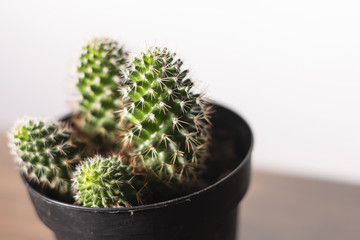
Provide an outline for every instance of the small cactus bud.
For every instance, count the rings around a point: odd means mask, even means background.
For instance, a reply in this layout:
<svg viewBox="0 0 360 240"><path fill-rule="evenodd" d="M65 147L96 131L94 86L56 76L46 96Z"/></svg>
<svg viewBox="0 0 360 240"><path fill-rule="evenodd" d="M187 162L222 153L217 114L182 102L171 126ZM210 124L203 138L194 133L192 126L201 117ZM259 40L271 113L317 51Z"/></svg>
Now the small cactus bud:
<svg viewBox="0 0 360 240"><path fill-rule="evenodd" d="M134 175L132 166L126 164L120 156L107 157L107 158L98 155L92 158L90 158L79 165L78 165L72 181L73 192L76 200L80 202L84 206L88 207L109 208L126 207L138 204L138 190L143 184L138 176Z"/></svg>

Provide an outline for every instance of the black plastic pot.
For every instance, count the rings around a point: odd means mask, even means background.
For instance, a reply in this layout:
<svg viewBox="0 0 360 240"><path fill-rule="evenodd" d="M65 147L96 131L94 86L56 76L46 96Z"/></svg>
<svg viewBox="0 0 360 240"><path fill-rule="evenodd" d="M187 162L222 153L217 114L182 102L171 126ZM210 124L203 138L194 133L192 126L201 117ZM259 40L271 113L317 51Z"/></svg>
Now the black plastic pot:
<svg viewBox="0 0 360 240"><path fill-rule="evenodd" d="M64 203L49 198L41 194L23 178L39 218L54 232L58 240L105 239L136 240L163 240L174 239L185 240L193 239L216 240L234 240L236 232L238 207L248 188L250 177L250 161L253 144L252 132L246 122L236 114L222 107L218 107L212 119L214 128L214 144L227 145L227 151L215 152L220 148L215 147L212 153L216 155L217 161L210 163L214 168L223 171L230 165L232 170L228 175L206 188L186 196L159 203L128 208L111 209L82 207ZM221 160L219 156L225 156ZM229 138L233 139L228 143Z"/></svg>

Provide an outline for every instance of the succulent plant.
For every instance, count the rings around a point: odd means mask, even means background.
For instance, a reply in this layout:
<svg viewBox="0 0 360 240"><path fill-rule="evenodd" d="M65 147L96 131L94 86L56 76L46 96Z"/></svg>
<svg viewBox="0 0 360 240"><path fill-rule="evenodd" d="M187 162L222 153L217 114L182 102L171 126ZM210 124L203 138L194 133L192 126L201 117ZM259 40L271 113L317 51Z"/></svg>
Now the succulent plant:
<svg viewBox="0 0 360 240"><path fill-rule="evenodd" d="M118 125L124 122L119 120L119 115L114 112L123 108L123 104L122 100L119 96L118 85L123 79L122 69L125 65L128 54L119 46L117 42L110 39L102 38L100 39L93 39L88 45L84 47L83 52L80 58L81 62L78 71L79 78L77 84L81 99L78 103L78 112L80 113L77 119L77 125L98 142L108 144L113 143L117 138L116 133L119 128L125 127Z"/></svg>
<svg viewBox="0 0 360 240"><path fill-rule="evenodd" d="M10 145L23 174L30 180L35 181L43 185L52 189L56 189L61 193L68 193L71 189L71 182L72 172L76 164L80 162L82 158L82 154L84 147L81 142L74 141L71 130L63 124L58 122L47 123L47 122L40 120L29 119L20 121L15 126L13 131L10 136Z"/></svg>
<svg viewBox="0 0 360 240"><path fill-rule="evenodd" d="M121 91L126 101L125 108L123 112L125 118L132 122L133 127L125 133L124 141L126 145L132 145L140 164L164 181L189 184L195 175L195 168L204 155L209 136L208 132L210 104L206 103L201 95L192 92L193 83L188 76L188 70L182 70L183 61L175 58L175 53L171 53L166 49L161 49L154 47L134 58L126 76L126 85Z"/></svg>
<svg viewBox="0 0 360 240"><path fill-rule="evenodd" d="M188 71L182 68L183 62L165 48L151 48L137 56L128 66L127 54L117 42L110 39L101 38L92 40L84 49L78 69L79 77L77 85L81 98L78 102L76 111L68 121L69 127L62 122L50 122L32 119L25 119L16 125L10 137L12 148L22 172L29 181L34 181L45 187L56 190L64 196L69 196L71 201L75 200L82 205L88 207L104 207L108 208L125 207L169 199L180 195L195 189L196 178L205 158L209 141L210 114L212 107L202 96L193 91L193 84L188 75Z"/></svg>
<svg viewBox="0 0 360 240"><path fill-rule="evenodd" d="M138 204L139 198L139 194L138 190L143 186L143 183L138 176L134 175L132 166L125 162L121 156L102 157L96 154L96 156L85 161L78 165L72 181L73 190L76 200L80 202L83 206L90 207L103 207L107 208L126 207Z"/></svg>

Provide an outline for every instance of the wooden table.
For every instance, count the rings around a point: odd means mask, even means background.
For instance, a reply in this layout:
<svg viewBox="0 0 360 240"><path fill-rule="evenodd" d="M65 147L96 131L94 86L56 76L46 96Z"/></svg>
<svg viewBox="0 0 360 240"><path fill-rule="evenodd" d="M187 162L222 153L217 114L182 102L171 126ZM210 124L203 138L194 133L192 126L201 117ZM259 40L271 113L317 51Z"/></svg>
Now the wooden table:
<svg viewBox="0 0 360 240"><path fill-rule="evenodd" d="M310 239L323 240L355 240L360 239L360 186L356 186L295 177L263 172L254 171L251 186L249 191L241 205L241 232L239 237L243 240L306 240ZM0 133L0 239L7 240L45 240L54 239L51 231L42 224L36 215L26 191L21 181L17 170L9 155L6 140L4 133Z"/></svg>

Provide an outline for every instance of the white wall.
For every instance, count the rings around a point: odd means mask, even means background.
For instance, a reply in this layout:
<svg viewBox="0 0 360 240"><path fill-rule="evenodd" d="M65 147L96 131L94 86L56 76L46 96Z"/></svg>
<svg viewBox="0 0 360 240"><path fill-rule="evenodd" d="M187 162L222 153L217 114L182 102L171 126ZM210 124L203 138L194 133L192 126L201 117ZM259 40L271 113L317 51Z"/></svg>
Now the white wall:
<svg viewBox="0 0 360 240"><path fill-rule="evenodd" d="M160 44L178 52L191 68L194 79L199 80L212 98L243 114L254 128L256 140L254 159L254 167L344 181L360 183L360 2L355 0L312 0L290 1L285 0L209 1L159 1L155 0L131 1L112 1L66 0L60 1L38 0L0 0L0 127L8 128L17 117L26 114L57 116L70 111L67 103L71 98L65 83L70 80L70 70L79 47L84 39L98 35L109 35L118 37L133 51L144 49L146 45Z"/></svg>

